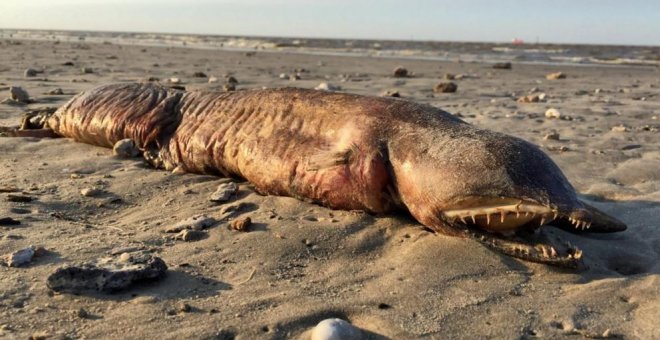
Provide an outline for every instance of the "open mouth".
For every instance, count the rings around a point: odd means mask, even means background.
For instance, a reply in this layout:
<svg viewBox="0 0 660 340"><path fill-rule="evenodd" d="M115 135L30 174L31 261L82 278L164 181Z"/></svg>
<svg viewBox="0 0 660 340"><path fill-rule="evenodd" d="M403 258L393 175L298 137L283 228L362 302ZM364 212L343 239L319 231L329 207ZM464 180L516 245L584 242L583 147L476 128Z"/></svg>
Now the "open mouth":
<svg viewBox="0 0 660 340"><path fill-rule="evenodd" d="M562 215L558 210L535 203L518 199L499 198L494 200L474 199L464 202L456 208L443 211L444 219L451 224L464 230L467 235L485 245L508 255L530 261L574 268L578 266L583 252L569 244L559 244L550 240L539 228L554 221L565 220L578 229L588 229L592 222L585 217L580 219Z"/></svg>

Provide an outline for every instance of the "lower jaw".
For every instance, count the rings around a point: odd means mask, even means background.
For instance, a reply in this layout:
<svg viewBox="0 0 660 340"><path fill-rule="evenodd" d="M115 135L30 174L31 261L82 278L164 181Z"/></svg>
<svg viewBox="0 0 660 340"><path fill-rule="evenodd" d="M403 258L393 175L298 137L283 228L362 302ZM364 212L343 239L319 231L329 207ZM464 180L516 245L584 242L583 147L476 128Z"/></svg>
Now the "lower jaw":
<svg viewBox="0 0 660 340"><path fill-rule="evenodd" d="M504 235L487 231L472 227L464 228L465 235L492 249L507 255L528 261L569 268L578 268L581 262L582 255L582 251L569 244L557 244L553 242L541 231L536 232L532 229L527 228L524 230L513 231Z"/></svg>

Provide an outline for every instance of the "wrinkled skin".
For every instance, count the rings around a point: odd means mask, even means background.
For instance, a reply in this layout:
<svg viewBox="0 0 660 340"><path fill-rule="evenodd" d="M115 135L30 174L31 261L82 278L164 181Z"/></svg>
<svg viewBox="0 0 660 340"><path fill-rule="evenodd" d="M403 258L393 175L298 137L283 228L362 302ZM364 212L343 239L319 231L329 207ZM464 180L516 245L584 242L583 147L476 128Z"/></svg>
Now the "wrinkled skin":
<svg viewBox="0 0 660 340"><path fill-rule="evenodd" d="M178 168L189 172L241 177L251 182L260 193L295 197L337 209L358 209L374 213L407 210L422 224L435 231L456 236L471 237L506 254L533 261L572 267L580 262L581 252L575 248L561 249L546 242L536 229L550 222L563 228L607 232L625 230L623 223L581 202L570 184L552 160L535 146L518 138L477 128L439 109L402 100L289 88L222 93L201 91L181 92L150 84L111 84L78 95L51 116L45 124L56 134L92 144L109 147L119 140L130 137L144 152L145 158L155 166L170 169Z"/></svg>

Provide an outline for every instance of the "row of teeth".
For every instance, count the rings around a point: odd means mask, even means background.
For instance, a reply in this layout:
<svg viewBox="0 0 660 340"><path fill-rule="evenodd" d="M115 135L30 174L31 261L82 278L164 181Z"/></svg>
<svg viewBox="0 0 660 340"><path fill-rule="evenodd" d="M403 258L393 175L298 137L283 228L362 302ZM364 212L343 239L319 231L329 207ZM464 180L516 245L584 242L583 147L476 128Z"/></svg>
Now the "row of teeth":
<svg viewBox="0 0 660 340"><path fill-rule="evenodd" d="M571 224L574 225L574 226L577 230L578 228L582 230L589 229L591 225L591 222L589 222L581 221L570 217L568 218Z"/></svg>
<svg viewBox="0 0 660 340"><path fill-rule="evenodd" d="M531 250L535 250L544 258L558 258L558 253L554 247L540 244L532 248L531 246L517 245L512 247L515 252L526 255L530 255ZM579 249L569 244L566 244L569 250L567 256L568 259L574 259L579 260L582 256L582 251ZM483 236L481 238L484 242L487 237ZM490 241L494 244L497 243L494 239Z"/></svg>
<svg viewBox="0 0 660 340"><path fill-rule="evenodd" d="M491 215L495 215L500 214L500 222L504 223L506 215L510 213L515 213L518 219L522 214L526 217L532 216L535 217L541 215L540 226L555 219L558 217L558 212L554 210L553 211L541 206L532 205L520 203L513 205L478 209L474 211L472 210L448 211L443 214L454 221L458 218L462 223L466 224L466 218L471 218L473 224L476 223L476 216L485 216L487 224L490 224L491 220Z"/></svg>

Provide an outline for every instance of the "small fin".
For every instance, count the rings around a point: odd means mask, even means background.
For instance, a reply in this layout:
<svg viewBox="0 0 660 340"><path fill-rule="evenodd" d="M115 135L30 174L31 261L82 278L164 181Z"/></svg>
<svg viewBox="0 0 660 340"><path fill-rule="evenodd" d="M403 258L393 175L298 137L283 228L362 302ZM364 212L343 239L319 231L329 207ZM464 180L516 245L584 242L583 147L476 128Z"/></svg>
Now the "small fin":
<svg viewBox="0 0 660 340"><path fill-rule="evenodd" d="M318 171L336 166L345 165L349 163L353 156L359 152L357 145L353 143L348 148L341 150L323 150L311 156L306 167L306 170L311 171Z"/></svg>

